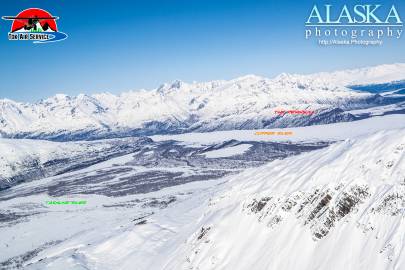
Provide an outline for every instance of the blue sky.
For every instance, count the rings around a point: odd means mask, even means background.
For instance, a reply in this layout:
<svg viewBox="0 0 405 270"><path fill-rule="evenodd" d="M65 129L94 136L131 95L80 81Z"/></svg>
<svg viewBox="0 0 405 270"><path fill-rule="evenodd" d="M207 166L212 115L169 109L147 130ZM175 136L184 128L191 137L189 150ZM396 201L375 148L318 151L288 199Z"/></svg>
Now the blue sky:
<svg viewBox="0 0 405 270"><path fill-rule="evenodd" d="M12 23L5 21L0 21L0 38L1 64L0 97L32 102L59 93L72 95L107 91L115 93L131 90L157 88L161 83L180 79L188 82L221 79L228 79L247 74L254 74L271 77L283 72L298 73L307 73L373 65L385 63L405 62L405 38L398 41L387 40L384 46L368 48L348 46L336 47L321 47L314 41L307 41L304 37L304 24L314 3L348 4L361 1L295 1L269 0L265 1L245 0L193 0L95 1L58 1L52 0L30 1L15 0L1 5L1 15L15 15L23 9L34 7L42 8L59 17L58 24L59 30L70 35L66 41L48 44L33 44L29 42L11 42L6 38ZM399 0L389 2L397 5L399 12L405 15L405 3Z"/></svg>

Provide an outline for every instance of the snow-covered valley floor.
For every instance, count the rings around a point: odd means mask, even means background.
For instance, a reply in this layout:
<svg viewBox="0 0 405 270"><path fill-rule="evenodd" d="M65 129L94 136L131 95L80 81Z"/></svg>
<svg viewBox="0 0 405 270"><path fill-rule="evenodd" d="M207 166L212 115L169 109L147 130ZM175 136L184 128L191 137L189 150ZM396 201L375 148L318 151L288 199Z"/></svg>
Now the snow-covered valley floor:
<svg viewBox="0 0 405 270"><path fill-rule="evenodd" d="M293 136L257 136L251 131L239 131L152 137L153 141L148 147L82 169L21 184L0 192L0 269L174 269L279 269L283 270L302 269L405 269L405 117L401 115L388 115L354 122L290 129L294 131ZM82 205L48 205L46 201L87 201ZM168 183L167 179L178 179L173 183ZM328 146L325 141L336 142Z"/></svg>

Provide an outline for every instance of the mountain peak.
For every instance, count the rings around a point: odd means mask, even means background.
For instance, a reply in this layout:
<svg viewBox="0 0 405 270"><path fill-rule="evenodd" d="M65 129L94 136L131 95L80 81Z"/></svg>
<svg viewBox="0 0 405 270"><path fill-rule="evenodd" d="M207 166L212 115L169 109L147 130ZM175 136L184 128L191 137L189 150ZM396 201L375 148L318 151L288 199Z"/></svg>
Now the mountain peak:
<svg viewBox="0 0 405 270"><path fill-rule="evenodd" d="M179 89L186 84L182 81L180 80L175 80L171 83L170 88L175 88Z"/></svg>
<svg viewBox="0 0 405 270"><path fill-rule="evenodd" d="M266 78L257 75L251 74L246 74L248 75L241 76L234 79L229 82L255 82L260 81L266 79Z"/></svg>
<svg viewBox="0 0 405 270"><path fill-rule="evenodd" d="M86 94L80 93L77 97L77 99L85 99L92 98L90 96Z"/></svg>
<svg viewBox="0 0 405 270"><path fill-rule="evenodd" d="M183 88L186 84L186 83L180 80L175 80L170 83L165 83L158 87L157 91L160 93L164 93L169 92L174 90L178 90Z"/></svg>
<svg viewBox="0 0 405 270"><path fill-rule="evenodd" d="M62 93L59 93L55 95L54 98L57 99L70 99L70 96L67 95Z"/></svg>

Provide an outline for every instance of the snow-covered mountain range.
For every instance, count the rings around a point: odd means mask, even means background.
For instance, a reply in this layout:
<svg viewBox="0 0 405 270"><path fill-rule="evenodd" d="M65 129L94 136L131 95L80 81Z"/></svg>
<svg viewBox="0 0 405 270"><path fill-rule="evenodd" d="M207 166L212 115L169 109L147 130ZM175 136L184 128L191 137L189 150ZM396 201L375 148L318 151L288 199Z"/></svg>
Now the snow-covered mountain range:
<svg viewBox="0 0 405 270"><path fill-rule="evenodd" d="M272 79L250 75L227 81L216 81L201 83L187 83L179 81L163 85L156 89L135 91L115 95L108 93L72 97L60 94L33 104L16 102L8 99L0 100L0 136L12 138L37 138L63 141L72 140L105 138L140 135L194 132L203 132L217 130L252 129L271 127L303 126L355 120L356 118L346 110L362 109L389 103L386 98L378 94L351 90L347 86L390 83L405 80L405 64L392 64L360 69L308 75L300 75L282 74ZM311 115L279 115L275 111L279 109L288 110L312 110L316 112Z"/></svg>

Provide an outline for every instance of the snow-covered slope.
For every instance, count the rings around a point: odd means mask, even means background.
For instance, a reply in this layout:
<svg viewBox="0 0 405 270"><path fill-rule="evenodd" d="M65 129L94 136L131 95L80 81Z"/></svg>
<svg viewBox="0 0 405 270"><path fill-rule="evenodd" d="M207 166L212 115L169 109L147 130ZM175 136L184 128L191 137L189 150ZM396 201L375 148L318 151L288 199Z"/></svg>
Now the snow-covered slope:
<svg viewBox="0 0 405 270"><path fill-rule="evenodd" d="M20 140L17 141L12 139L0 139L0 174L2 178L10 178L23 169L19 167L22 167L28 163L37 163L42 164L54 159L60 159L67 156L76 154L86 151L83 145L72 143L60 143L44 141Z"/></svg>
<svg viewBox="0 0 405 270"><path fill-rule="evenodd" d="M224 142L228 140L249 141L289 142L306 142L329 141L333 142L355 137L369 135L379 131L405 128L405 114L392 115L378 116L353 122L337 123L323 125L302 127L275 129L260 129L260 132L274 132L276 135L256 135L257 130L244 130L218 131L202 133L192 133L168 135L156 135L149 137L155 141L174 140L189 144L208 144ZM284 135L277 135L278 132L284 133L291 132L292 134L288 136Z"/></svg>
<svg viewBox="0 0 405 270"><path fill-rule="evenodd" d="M193 223L194 233L183 239L181 246L172 249L168 260L155 265L157 269L281 269L285 270L342 269L405 269L405 250L405 129L386 132L380 132L371 136L349 140L333 145L328 148L279 161L275 161L256 169L250 169L230 179L221 192L209 200L199 219Z"/></svg>
<svg viewBox="0 0 405 270"><path fill-rule="evenodd" d="M177 133L195 131L203 132L217 130L250 129L269 127L301 126L354 120L354 117L342 110L365 108L381 103L383 99L377 95L349 90L345 85L363 82L389 82L393 80L405 79L405 64L395 64L363 69L308 75L293 75L283 74L273 79L269 79L250 75L227 81L217 81L190 84L179 81L163 85L157 89L149 91L144 90L124 93L118 96L106 93L89 96L82 94L76 97L72 97L60 94L33 104L21 103L6 99L0 100L0 134L4 137L53 139L54 140L88 139L147 134ZM315 110L314 115L287 115L281 116L276 113L276 109L293 110Z"/></svg>
<svg viewBox="0 0 405 270"><path fill-rule="evenodd" d="M26 181L30 181L76 169L82 168L115 156L124 154L135 151L140 146L152 140L145 138L132 138L86 142L54 142L39 140L34 140L22 139L20 140L0 138L0 191L5 188L15 185L20 182Z"/></svg>

